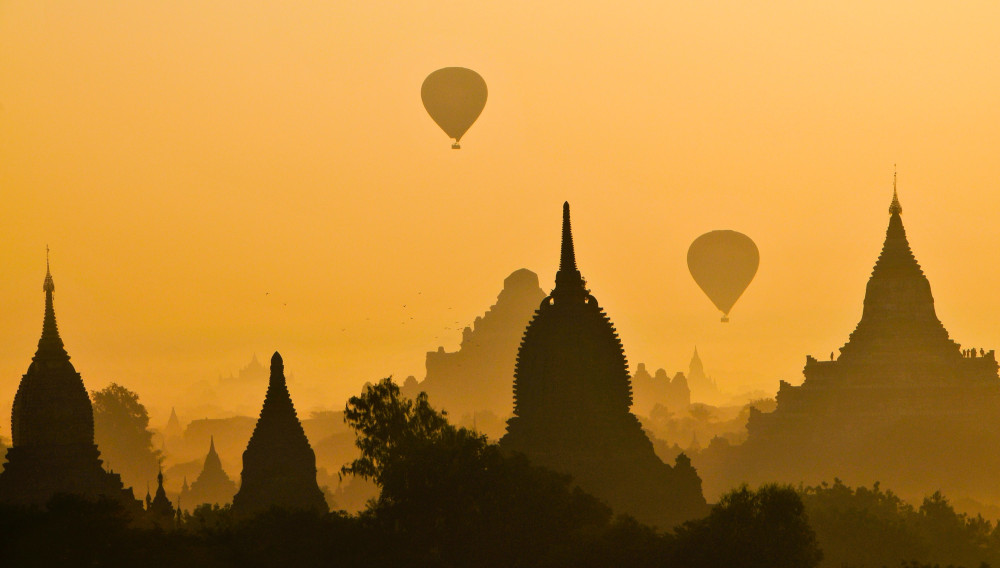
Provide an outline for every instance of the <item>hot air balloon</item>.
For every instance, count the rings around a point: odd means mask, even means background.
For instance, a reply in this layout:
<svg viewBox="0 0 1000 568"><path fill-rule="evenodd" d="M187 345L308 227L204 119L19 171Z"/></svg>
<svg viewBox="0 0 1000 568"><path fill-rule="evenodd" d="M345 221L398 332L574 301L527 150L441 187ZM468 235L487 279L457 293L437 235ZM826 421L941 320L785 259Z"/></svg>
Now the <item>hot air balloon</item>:
<svg viewBox="0 0 1000 568"><path fill-rule="evenodd" d="M484 108L487 97L487 87L483 78L477 73L469 69L458 67L446 67L433 72L424 81L421 88L421 97L426 110L431 117L448 136L454 139L453 149L460 149L459 143L462 137L476 120Z"/></svg>
<svg viewBox="0 0 1000 568"><path fill-rule="evenodd" d="M757 246L747 235L731 230L717 230L700 235L690 246L687 257L689 271L697 284L723 314L721 322L729 322L728 314L755 276L759 265L759 252Z"/></svg>

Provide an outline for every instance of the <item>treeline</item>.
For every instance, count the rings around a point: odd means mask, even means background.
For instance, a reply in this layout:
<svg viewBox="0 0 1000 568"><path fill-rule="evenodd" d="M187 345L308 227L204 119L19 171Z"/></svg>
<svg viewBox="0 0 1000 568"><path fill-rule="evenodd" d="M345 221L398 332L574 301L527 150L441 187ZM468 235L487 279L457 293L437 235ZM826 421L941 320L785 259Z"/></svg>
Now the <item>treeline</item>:
<svg viewBox="0 0 1000 568"><path fill-rule="evenodd" d="M381 492L362 514L333 513L325 515L274 510L252 518L236 518L227 507L199 507L162 530L128 516L113 502L94 503L67 496L54 498L45 512L0 508L0 564L7 566L55 566L352 567L561 567L808 568L816 566L880 566L924 568L920 562L944 562L974 568L998 551L993 524L959 515L938 494L916 510L879 488L853 490L841 484L801 489L772 485L755 489L740 487L723 497L706 518L684 524L669 532L658 532L627 517L616 517L603 503L574 487L568 477L532 465L523 457L506 455L476 432L453 426L421 396L414 400L401 397L397 386L386 378L349 402L344 416L356 433L361 456L343 470L376 482Z"/></svg>
<svg viewBox="0 0 1000 568"><path fill-rule="evenodd" d="M833 567L898 567L903 559L907 568L1000 566L1000 525L980 517L958 513L939 491L925 498L919 508L907 503L890 491L884 490L877 483L871 488L852 488L835 479L834 484L803 488L799 490L811 526L815 531L825 558L823 565Z"/></svg>

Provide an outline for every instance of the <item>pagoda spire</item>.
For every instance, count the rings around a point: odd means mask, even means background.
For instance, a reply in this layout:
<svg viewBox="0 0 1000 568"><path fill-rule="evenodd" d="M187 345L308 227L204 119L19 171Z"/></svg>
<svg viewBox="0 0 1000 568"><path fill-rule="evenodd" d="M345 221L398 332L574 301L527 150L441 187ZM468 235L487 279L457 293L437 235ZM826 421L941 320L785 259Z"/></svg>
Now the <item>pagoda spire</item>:
<svg viewBox="0 0 1000 568"><path fill-rule="evenodd" d="M37 360L42 359L69 361L69 356L59 335L54 309L53 297L54 283L50 270L49 249L46 245L46 274L43 285L43 290L45 294L45 307L42 332L34 359Z"/></svg>
<svg viewBox="0 0 1000 568"><path fill-rule="evenodd" d="M893 196L889 211L891 215L900 215L902 212L902 208L899 201L898 197L897 188L897 173L894 164L893 187Z"/></svg>
<svg viewBox="0 0 1000 568"><path fill-rule="evenodd" d="M570 212L569 202L564 202L563 214L561 253L559 269L556 275L556 285L552 293L553 298L585 298L589 293L585 286L585 282L576 264L575 253L571 229Z"/></svg>
<svg viewBox="0 0 1000 568"><path fill-rule="evenodd" d="M875 356L899 357L901 353L918 353L925 355L930 353L947 352L957 356L958 349L937 317L930 285L910 246L901 216L902 210L898 197L897 177L894 171L893 196L889 209L890 217L882 249L873 269L866 289L861 320L845 345L841 349L841 356L853 361L856 357L868 360Z"/></svg>

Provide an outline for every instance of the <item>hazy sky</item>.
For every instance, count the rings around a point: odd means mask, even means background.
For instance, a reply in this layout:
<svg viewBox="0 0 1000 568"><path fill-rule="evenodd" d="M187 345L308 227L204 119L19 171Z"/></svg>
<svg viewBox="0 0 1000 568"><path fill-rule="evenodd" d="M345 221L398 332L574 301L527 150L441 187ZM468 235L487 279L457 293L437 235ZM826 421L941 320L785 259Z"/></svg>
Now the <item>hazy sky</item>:
<svg viewBox="0 0 1000 568"><path fill-rule="evenodd" d="M136 389L155 413L170 408L172 394L199 379L212 380L278 348L303 391L326 393L295 400L299 408L338 406L366 380L422 374L425 351L456 348L463 327L492 304L505 276L523 266L536 272L550 290L558 260L561 203L571 202L579 267L620 332L630 361L681 371L696 344L722 387L775 389L779 378L798 384L805 355L825 356L842 345L860 316L864 288L887 227L893 163L898 163L900 195L911 245L931 281L941 319L958 343L989 349L1000 345L997 247L1000 164L1000 4L993 2L652 2L288 1L284 2L0 0L0 407L8 407L37 343L42 319L45 244L51 245L58 320L68 350L90 389L115 380ZM761 270L726 324L690 278L685 263L689 242L712 229L734 229L752 236L761 251ZM424 76L445 65L478 70L490 86L487 107L456 152L422 107L419 94Z"/></svg>

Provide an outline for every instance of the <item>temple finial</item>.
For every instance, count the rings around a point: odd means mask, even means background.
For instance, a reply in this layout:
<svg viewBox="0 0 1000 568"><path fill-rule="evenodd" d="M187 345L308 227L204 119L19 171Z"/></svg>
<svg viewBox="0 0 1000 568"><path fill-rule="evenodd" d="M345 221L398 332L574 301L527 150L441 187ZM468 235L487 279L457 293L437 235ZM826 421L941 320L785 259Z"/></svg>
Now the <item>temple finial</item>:
<svg viewBox="0 0 1000 568"><path fill-rule="evenodd" d="M571 228L569 203L564 201L563 210L563 220L560 264L556 276L556 285L552 296L584 298L587 294L584 281L576 265L575 254Z"/></svg>
<svg viewBox="0 0 1000 568"><path fill-rule="evenodd" d="M562 239L560 265L560 270L576 270L575 254L571 229L570 212L569 203L564 201L563 212Z"/></svg>
<svg viewBox="0 0 1000 568"><path fill-rule="evenodd" d="M889 210L890 214L897 215L902 213L902 208L898 198L897 187L897 175L896 166L894 163L893 188L893 196L891 204Z"/></svg>
<svg viewBox="0 0 1000 568"><path fill-rule="evenodd" d="M46 246L46 274L43 286L44 291L49 294L54 291L54 283L51 274L50 270L49 253L50 253L48 244Z"/></svg>

